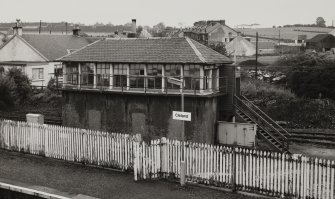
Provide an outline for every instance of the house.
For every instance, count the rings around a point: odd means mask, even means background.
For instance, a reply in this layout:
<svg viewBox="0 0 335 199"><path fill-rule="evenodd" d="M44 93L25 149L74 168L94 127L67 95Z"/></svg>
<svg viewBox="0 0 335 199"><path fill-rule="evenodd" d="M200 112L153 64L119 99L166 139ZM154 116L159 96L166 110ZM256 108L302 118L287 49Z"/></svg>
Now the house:
<svg viewBox="0 0 335 199"><path fill-rule="evenodd" d="M330 34L334 36L335 36L335 29L334 29L327 34Z"/></svg>
<svg viewBox="0 0 335 199"><path fill-rule="evenodd" d="M63 64L63 95L64 99L63 110L63 125L68 126L128 133L132 134L141 133L146 140L164 136L176 139L181 139L181 121L173 119L173 111L181 111L181 92L185 99L185 112L191 112L191 122L185 122L185 139L207 143L214 143L216 134L216 122L220 120L225 121L230 121L234 115L233 96L235 92L235 67L230 59L189 38L130 38L120 39L106 38L96 42L59 59Z"/></svg>
<svg viewBox="0 0 335 199"><path fill-rule="evenodd" d="M13 67L21 68L31 81L33 86L46 86L55 73L61 73L62 68L61 63L55 60L73 51L88 45L90 41L83 37L79 37L79 28L73 30L73 35L40 35L22 34L22 28L17 25L13 29L15 34L5 43L0 48L0 65L6 70Z"/></svg>
<svg viewBox="0 0 335 199"><path fill-rule="evenodd" d="M307 49L313 49L319 51L330 51L331 49L335 47L335 36L330 34L319 34L307 41L306 45Z"/></svg>
<svg viewBox="0 0 335 199"><path fill-rule="evenodd" d="M238 34L238 32L226 25L225 20L210 20L206 21L203 21L195 22L193 27L184 30L184 36L189 37L205 45L213 44L222 43L226 44L233 40Z"/></svg>
<svg viewBox="0 0 335 199"><path fill-rule="evenodd" d="M246 39L241 36L237 36L237 37L227 44L225 47L229 55L244 56L254 56L256 53L256 46L252 43L250 42Z"/></svg>

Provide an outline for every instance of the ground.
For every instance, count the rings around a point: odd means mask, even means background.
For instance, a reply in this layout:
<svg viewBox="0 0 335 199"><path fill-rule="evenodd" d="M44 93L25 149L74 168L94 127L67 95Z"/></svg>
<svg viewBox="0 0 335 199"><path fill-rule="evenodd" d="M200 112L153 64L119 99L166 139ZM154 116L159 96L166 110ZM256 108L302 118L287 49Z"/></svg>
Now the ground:
<svg viewBox="0 0 335 199"><path fill-rule="evenodd" d="M290 151L291 153L302 154L311 157L315 157L332 160L335 160L335 148L332 148L325 146L324 147L316 145L310 144L306 144L294 143L290 145Z"/></svg>
<svg viewBox="0 0 335 199"><path fill-rule="evenodd" d="M254 197L217 190L194 186L181 187L176 183L164 181L146 181L134 182L132 174L113 171L99 168L89 167L82 165L36 156L0 150L0 182L11 183L15 182L17 185L39 190L72 197L78 194L82 194L94 197L103 198L184 198L213 198L230 199L255 198Z"/></svg>

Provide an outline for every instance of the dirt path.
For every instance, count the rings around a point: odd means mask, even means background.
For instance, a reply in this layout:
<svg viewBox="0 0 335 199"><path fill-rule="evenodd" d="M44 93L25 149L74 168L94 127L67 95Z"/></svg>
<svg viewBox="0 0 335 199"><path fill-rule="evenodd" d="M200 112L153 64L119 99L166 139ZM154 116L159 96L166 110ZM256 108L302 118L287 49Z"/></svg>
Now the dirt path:
<svg viewBox="0 0 335 199"><path fill-rule="evenodd" d="M41 157L0 150L0 179L13 180L31 185L35 187L41 186L46 187L64 192L70 195L82 194L100 198L167 198L211 198L232 199L253 198L253 197L237 194L191 186L182 189L178 184L164 181L148 181L134 182L132 175L113 171L79 165Z"/></svg>

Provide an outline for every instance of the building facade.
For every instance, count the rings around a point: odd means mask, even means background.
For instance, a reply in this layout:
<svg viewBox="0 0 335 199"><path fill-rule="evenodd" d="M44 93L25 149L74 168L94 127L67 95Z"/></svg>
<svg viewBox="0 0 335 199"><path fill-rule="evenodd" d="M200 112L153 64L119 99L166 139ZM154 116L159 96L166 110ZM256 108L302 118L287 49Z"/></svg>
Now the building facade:
<svg viewBox="0 0 335 199"><path fill-rule="evenodd" d="M62 63L55 60L71 52L87 45L91 42L83 37L78 36L80 30L74 30L74 35L39 35L23 34L22 27L17 26L12 29L14 29L14 35L0 47L0 66L6 70L14 67L19 68L27 75L31 82L31 85L40 87L41 86L46 86L51 78L53 78L55 73L61 73L62 69Z"/></svg>
<svg viewBox="0 0 335 199"><path fill-rule="evenodd" d="M183 36L185 36L193 39L205 45L215 44L222 43L226 44L233 40L238 34L235 30L226 25L225 20L210 20L208 21L204 21L196 22L192 28L186 29L185 28Z"/></svg>
<svg viewBox="0 0 335 199"><path fill-rule="evenodd" d="M235 66L231 65L231 60L224 56L189 38L153 38L151 39L104 39L60 59L63 63L64 76L63 93L64 100L63 109L63 125L68 126L128 133L132 134L141 133L146 140L164 136L176 139L182 139L181 122L172 118L172 111L181 111L181 92L185 97L185 112L191 112L192 117L191 122L185 122L185 139L199 142L214 143L216 132L216 122L220 120L231 120L234 115L233 98L235 91Z"/></svg>

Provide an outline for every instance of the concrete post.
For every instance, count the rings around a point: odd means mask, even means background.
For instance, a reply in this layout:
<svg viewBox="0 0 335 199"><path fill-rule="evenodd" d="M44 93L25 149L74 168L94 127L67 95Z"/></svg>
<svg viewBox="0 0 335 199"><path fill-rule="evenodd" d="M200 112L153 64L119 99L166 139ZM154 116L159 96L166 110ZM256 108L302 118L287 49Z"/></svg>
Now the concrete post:
<svg viewBox="0 0 335 199"><path fill-rule="evenodd" d="M184 160L180 162L180 184L181 186L185 186L186 184L186 164L185 160Z"/></svg>

